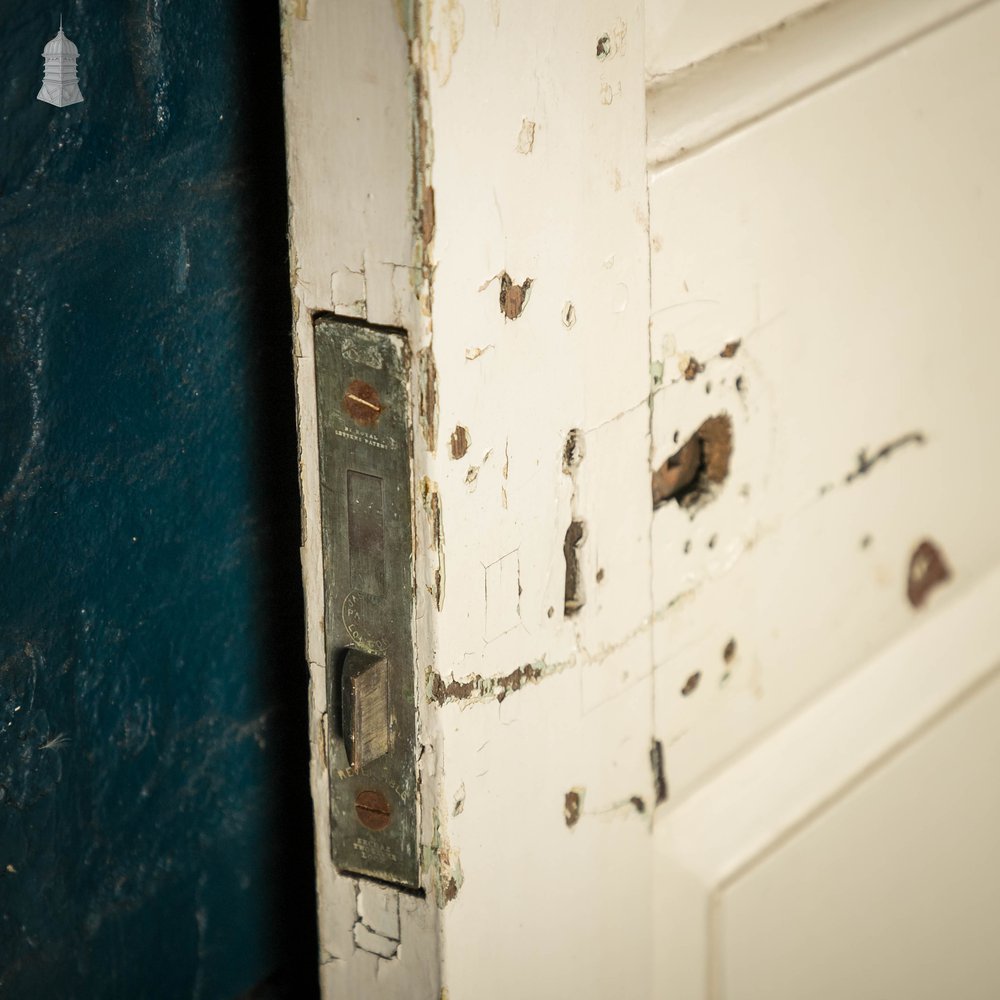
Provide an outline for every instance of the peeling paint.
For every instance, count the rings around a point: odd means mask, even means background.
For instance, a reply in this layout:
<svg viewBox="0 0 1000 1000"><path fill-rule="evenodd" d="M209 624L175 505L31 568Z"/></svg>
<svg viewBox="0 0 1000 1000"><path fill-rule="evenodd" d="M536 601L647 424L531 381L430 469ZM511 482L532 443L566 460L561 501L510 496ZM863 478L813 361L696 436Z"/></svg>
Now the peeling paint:
<svg viewBox="0 0 1000 1000"><path fill-rule="evenodd" d="M525 665L500 677L485 677L475 674L462 680L452 679L446 682L440 674L431 670L429 678L429 698L440 705L451 702L462 702L476 700L495 700L502 703L509 694L518 691L524 686L530 683L536 683L549 674L556 672L557 668L551 667L542 659L533 663Z"/></svg>
<svg viewBox="0 0 1000 1000"><path fill-rule="evenodd" d="M440 85L445 86L451 77L453 59L464 36L465 26L465 12L459 0L443 0L436 12L435 4L433 0L428 4L432 30L428 48L429 59Z"/></svg>
<svg viewBox="0 0 1000 1000"><path fill-rule="evenodd" d="M424 246L429 248L433 242L436 225L435 193L432 185L425 185L422 201L421 222L421 233Z"/></svg>
<svg viewBox="0 0 1000 1000"><path fill-rule="evenodd" d="M432 349L428 347L418 352L416 360L419 384L419 418L421 429L428 451L432 453L436 451L437 437L437 371Z"/></svg>
<svg viewBox="0 0 1000 1000"><path fill-rule="evenodd" d="M467 348L465 351L465 359L468 361L476 360L488 351L494 348L494 345L490 344L480 348Z"/></svg>
<svg viewBox="0 0 1000 1000"><path fill-rule="evenodd" d="M444 598L444 541L440 497L437 485L425 476L422 481L421 496L424 509L430 523L431 545L436 558L436 565L433 576L434 584L432 592L438 610L442 610Z"/></svg>
<svg viewBox="0 0 1000 1000"><path fill-rule="evenodd" d="M425 866L432 874L432 881L435 897L438 907L443 909L447 903L453 901L464 883L464 875L458 855L446 839L442 830L440 815L435 810L433 832L430 842L424 849Z"/></svg>
<svg viewBox="0 0 1000 1000"><path fill-rule="evenodd" d="M532 153L537 125L534 121L524 118L520 130L516 147L516 151L522 155L526 155Z"/></svg>
<svg viewBox="0 0 1000 1000"><path fill-rule="evenodd" d="M570 430L563 449L562 470L565 474L572 476L585 455L585 438L582 430L575 428Z"/></svg>

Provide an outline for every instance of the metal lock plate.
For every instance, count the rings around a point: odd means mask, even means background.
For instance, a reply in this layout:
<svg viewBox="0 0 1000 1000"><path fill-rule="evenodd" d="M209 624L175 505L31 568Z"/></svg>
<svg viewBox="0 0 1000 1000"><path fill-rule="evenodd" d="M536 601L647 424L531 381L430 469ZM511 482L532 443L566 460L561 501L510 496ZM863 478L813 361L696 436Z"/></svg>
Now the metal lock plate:
<svg viewBox="0 0 1000 1000"><path fill-rule="evenodd" d="M332 859L339 868L411 887L419 887L416 800L414 670L411 632L413 595L409 408L407 394L408 352L402 334L320 315L314 322L320 451L321 507L324 568Z"/></svg>

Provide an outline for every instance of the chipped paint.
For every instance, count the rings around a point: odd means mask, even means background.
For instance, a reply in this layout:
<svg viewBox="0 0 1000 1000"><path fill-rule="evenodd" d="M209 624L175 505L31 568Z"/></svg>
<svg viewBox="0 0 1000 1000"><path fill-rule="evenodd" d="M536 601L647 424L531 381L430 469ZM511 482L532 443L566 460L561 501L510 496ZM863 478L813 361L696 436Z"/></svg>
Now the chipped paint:
<svg viewBox="0 0 1000 1000"><path fill-rule="evenodd" d="M652 495L654 509L673 499L682 507L693 513L714 496L717 488L723 484L728 476L732 447L732 419L724 413L706 419L691 438L658 469L654 473L652 479Z"/></svg>
<svg viewBox="0 0 1000 1000"><path fill-rule="evenodd" d="M701 671L696 671L689 676L682 687L680 692L682 696L687 697L694 693L698 688L701 678Z"/></svg>
<svg viewBox="0 0 1000 1000"><path fill-rule="evenodd" d="M682 368L682 373L685 380L689 381L693 381L699 374L705 370L705 366L697 361L694 357L689 357Z"/></svg>
<svg viewBox="0 0 1000 1000"><path fill-rule="evenodd" d="M445 579L444 562L444 537L441 510L441 502L438 487L428 477L424 477L421 484L421 498L424 511L429 523L431 544L430 556L433 568L432 573L433 585L430 589L438 611L442 609L444 602Z"/></svg>
<svg viewBox="0 0 1000 1000"><path fill-rule="evenodd" d="M518 137L516 148L517 152L523 155L529 155L533 150L537 125L534 121L524 118L522 122Z"/></svg>
<svg viewBox="0 0 1000 1000"><path fill-rule="evenodd" d="M566 792L564 799L563 812L565 824L568 828L572 829L578 823L581 816L585 789L576 787Z"/></svg>
<svg viewBox="0 0 1000 1000"><path fill-rule="evenodd" d="M651 742L649 755L653 781L654 799L656 806L668 800L668 788L665 771L665 762L663 741L654 738Z"/></svg>
<svg viewBox="0 0 1000 1000"><path fill-rule="evenodd" d="M419 390L419 403L418 414L421 429L428 452L432 453L436 450L438 413L437 406L437 371L432 348L426 347L417 354L416 361Z"/></svg>
<svg viewBox="0 0 1000 1000"><path fill-rule="evenodd" d="M465 12L459 0L429 0L428 4L431 29L431 36L428 45L428 55L438 83L443 88L451 78L453 61L465 32Z"/></svg>
<svg viewBox="0 0 1000 1000"><path fill-rule="evenodd" d="M519 284L515 283L507 271L503 271L500 275L499 307L506 319L515 320L521 316L527 304L531 287L533 283L533 278L526 278Z"/></svg>
<svg viewBox="0 0 1000 1000"><path fill-rule="evenodd" d="M938 546L926 538L915 548L910 560L907 576L907 597L913 608L919 608L924 605L932 591L951 579L952 573Z"/></svg>
<svg viewBox="0 0 1000 1000"><path fill-rule="evenodd" d="M435 671L429 672L429 698L440 705L452 702L465 702L495 700L501 704L511 693L519 691L528 684L536 684L545 677L557 672L562 667L548 665L543 659L522 666L501 677L485 677L475 674L461 680L452 679L447 681Z"/></svg>
<svg viewBox="0 0 1000 1000"><path fill-rule="evenodd" d="M449 442L451 458L455 460L462 458L468 452L470 440L467 428L459 424L455 428L451 435Z"/></svg>
<svg viewBox="0 0 1000 1000"><path fill-rule="evenodd" d="M450 902L455 900L465 880L460 858L445 835L440 814L435 809L432 835L424 850L424 867L432 873L432 884L436 905L442 909Z"/></svg>

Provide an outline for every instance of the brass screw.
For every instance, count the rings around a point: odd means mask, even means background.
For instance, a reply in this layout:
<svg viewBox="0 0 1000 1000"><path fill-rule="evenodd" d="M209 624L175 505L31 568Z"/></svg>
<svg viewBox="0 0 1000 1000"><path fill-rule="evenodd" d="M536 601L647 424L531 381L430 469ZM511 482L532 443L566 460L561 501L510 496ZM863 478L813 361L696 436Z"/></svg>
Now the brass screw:
<svg viewBox="0 0 1000 1000"><path fill-rule="evenodd" d="M358 793L355 802L356 813L360 822L367 828L377 832L386 829L391 821L391 807L383 794L375 790L367 789Z"/></svg>

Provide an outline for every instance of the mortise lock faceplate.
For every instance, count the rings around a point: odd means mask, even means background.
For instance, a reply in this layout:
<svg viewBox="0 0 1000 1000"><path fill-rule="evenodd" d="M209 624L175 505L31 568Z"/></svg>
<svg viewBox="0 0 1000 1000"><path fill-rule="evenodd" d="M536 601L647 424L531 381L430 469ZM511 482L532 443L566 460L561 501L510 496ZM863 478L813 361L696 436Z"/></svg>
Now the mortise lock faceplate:
<svg viewBox="0 0 1000 1000"><path fill-rule="evenodd" d="M340 868L410 887L419 887L416 801L414 672L412 642L413 587L409 419L406 342L401 334L319 315L314 324L319 427L322 535L323 543L332 861Z"/></svg>

